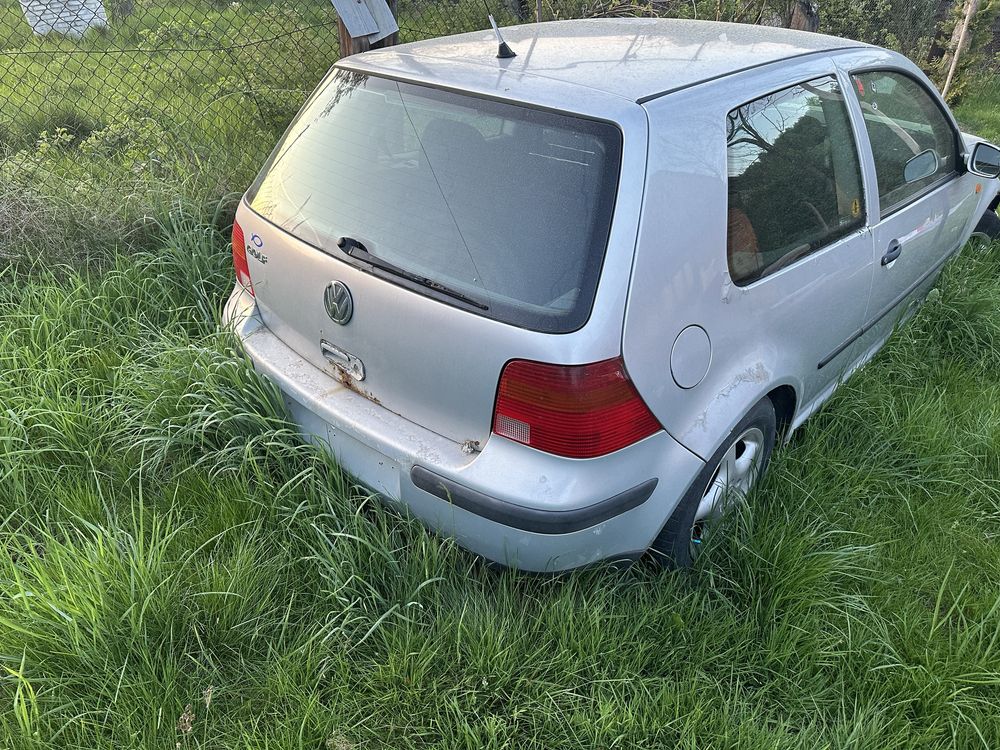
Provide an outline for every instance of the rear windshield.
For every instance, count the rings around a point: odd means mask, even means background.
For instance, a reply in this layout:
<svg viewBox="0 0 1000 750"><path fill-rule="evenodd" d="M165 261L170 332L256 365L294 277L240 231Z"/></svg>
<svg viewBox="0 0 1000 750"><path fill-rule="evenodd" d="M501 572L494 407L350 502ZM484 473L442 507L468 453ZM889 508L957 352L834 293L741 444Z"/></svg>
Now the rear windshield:
<svg viewBox="0 0 1000 750"><path fill-rule="evenodd" d="M353 263L337 246L338 237L353 238L375 257L408 273L411 279L392 277L394 282L470 311L534 330L563 333L581 328L589 316L608 240L620 166L621 134L610 124L335 69L322 84L293 123L248 194L249 205L263 217L302 240ZM431 287L413 282L414 275L433 282ZM442 295L433 283L460 294Z"/></svg>

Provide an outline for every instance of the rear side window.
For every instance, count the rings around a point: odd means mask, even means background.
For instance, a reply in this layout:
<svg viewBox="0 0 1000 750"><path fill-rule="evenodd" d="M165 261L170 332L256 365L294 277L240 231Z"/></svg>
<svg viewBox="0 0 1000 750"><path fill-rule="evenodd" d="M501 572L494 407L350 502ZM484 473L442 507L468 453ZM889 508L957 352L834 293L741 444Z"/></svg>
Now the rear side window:
<svg viewBox="0 0 1000 750"><path fill-rule="evenodd" d="M254 210L283 229L345 261L352 262L335 244L340 236L356 239L376 258L405 272L392 277L393 282L469 311L538 331L567 332L581 327L589 317L607 245L620 170L621 133L614 125L338 70L325 81L289 129L247 197Z"/></svg>
<svg viewBox="0 0 1000 750"><path fill-rule="evenodd" d="M727 115L728 213L727 251L730 274L736 284L746 284L776 271L862 226L865 220L860 164L843 95L836 78L829 76L803 83L768 95L733 110Z"/></svg>
<svg viewBox="0 0 1000 750"><path fill-rule="evenodd" d="M903 73L884 71L858 73L852 77L871 145L877 177L881 209L883 213L904 204L923 189L955 171L958 160L955 131L935 100L919 83Z"/></svg>

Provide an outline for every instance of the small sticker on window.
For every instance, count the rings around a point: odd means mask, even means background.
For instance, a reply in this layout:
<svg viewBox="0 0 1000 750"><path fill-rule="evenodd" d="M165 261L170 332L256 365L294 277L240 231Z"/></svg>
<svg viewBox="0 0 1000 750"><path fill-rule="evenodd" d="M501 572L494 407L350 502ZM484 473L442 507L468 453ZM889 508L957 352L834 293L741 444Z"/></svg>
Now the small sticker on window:
<svg viewBox="0 0 1000 750"><path fill-rule="evenodd" d="M861 212L861 208L859 199L855 198L852 203L852 217L858 217Z"/></svg>

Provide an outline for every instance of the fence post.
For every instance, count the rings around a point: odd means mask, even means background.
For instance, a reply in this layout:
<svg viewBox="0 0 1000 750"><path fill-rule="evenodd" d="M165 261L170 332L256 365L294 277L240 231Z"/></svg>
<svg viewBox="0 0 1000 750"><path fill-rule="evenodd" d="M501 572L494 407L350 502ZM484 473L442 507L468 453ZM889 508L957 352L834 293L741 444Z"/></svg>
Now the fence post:
<svg viewBox="0 0 1000 750"><path fill-rule="evenodd" d="M398 43L398 24L396 20L397 0L332 0L337 14L338 33L341 58L372 49L391 46ZM351 28L359 35L352 37ZM378 41L370 41L374 36Z"/></svg>
<svg viewBox="0 0 1000 750"><path fill-rule="evenodd" d="M953 33L953 46L949 68L942 91L942 97L946 98L954 77L960 57L965 48L967 41L967 35L971 20L978 8L979 4L979 0L966 0L966 6L964 18L956 41Z"/></svg>
<svg viewBox="0 0 1000 750"><path fill-rule="evenodd" d="M351 37L342 19L338 17L338 29L341 58L368 50L370 46L366 37Z"/></svg>

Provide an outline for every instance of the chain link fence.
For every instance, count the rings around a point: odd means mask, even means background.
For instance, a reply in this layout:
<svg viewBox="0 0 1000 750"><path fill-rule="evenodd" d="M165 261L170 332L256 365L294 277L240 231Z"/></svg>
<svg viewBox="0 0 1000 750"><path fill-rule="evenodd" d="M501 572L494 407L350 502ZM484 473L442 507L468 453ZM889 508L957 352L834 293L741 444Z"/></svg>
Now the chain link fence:
<svg viewBox="0 0 1000 750"><path fill-rule="evenodd" d="M337 16L328 0L0 0L0 257L53 241L52 231L98 236L109 242L126 242L162 204L178 195L215 196L241 189L306 96L338 56ZM905 52L941 83L944 79L970 2L976 4L952 92L958 95L984 77L1000 75L997 59L1000 48L1000 0L819 0L695 0L397 0L400 42L486 28L487 5L501 25L543 20L598 16L657 16L714 19L811 29L884 45Z"/></svg>

